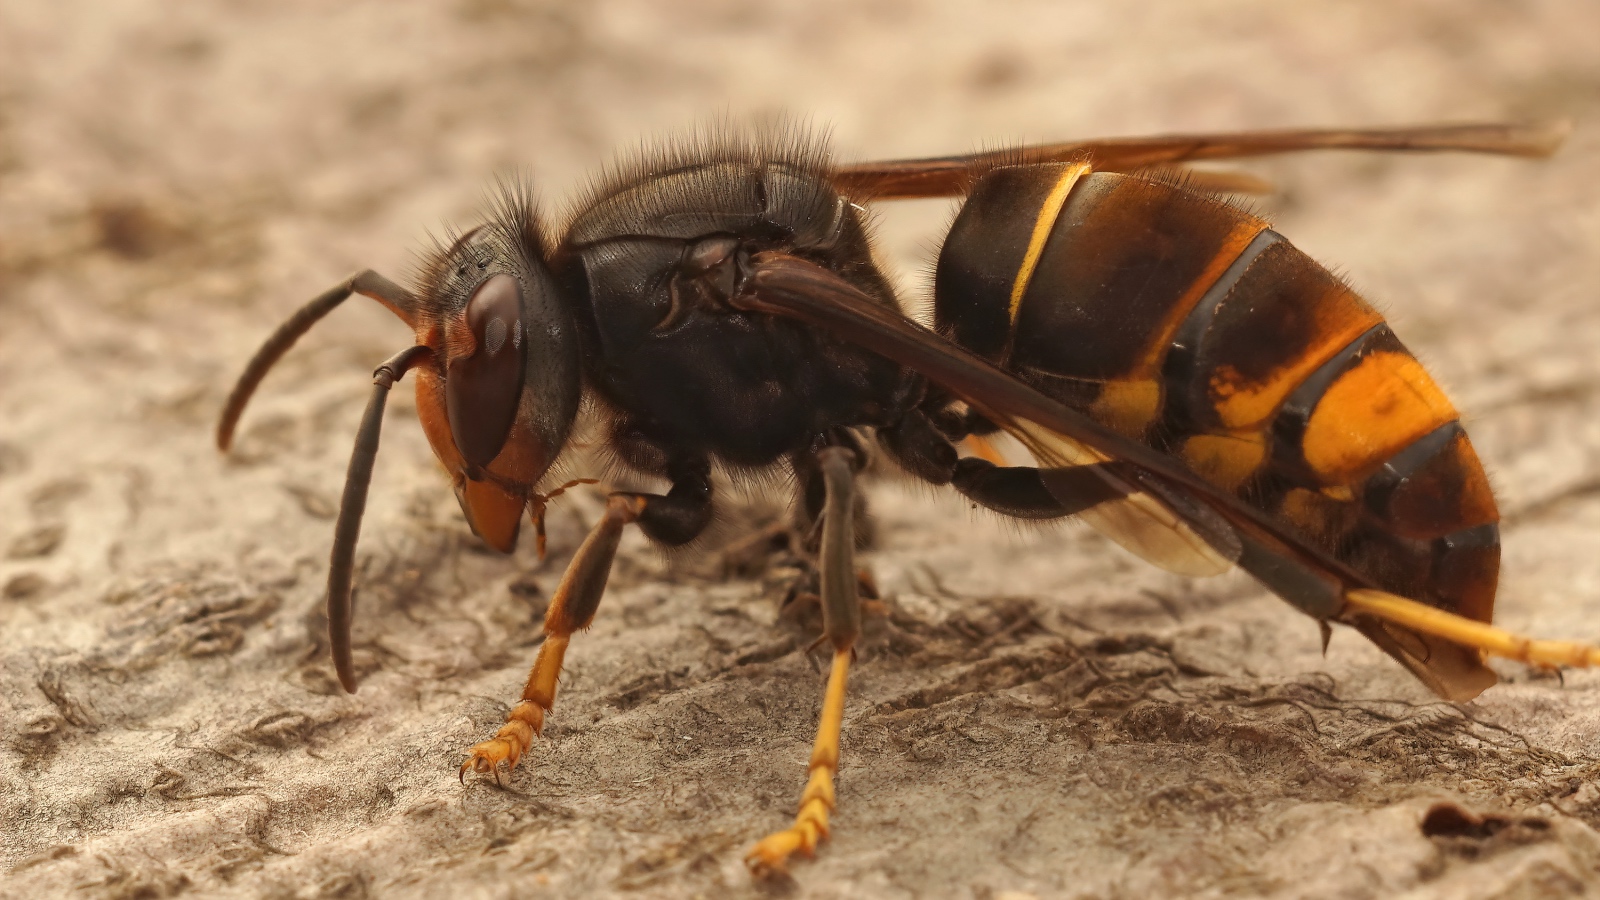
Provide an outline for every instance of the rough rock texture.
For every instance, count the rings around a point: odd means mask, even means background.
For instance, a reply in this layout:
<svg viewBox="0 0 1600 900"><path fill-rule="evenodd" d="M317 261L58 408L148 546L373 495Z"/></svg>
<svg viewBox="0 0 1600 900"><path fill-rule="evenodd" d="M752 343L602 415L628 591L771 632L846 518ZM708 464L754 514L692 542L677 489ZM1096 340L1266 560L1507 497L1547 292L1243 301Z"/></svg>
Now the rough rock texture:
<svg viewBox="0 0 1600 900"><path fill-rule="evenodd" d="M0 30L0 896L361 896L1544 897L1600 894L1600 676L1501 667L1506 683L1462 707L1435 702L1397 666L1345 630L1322 657L1314 625L1238 576L1192 583L1151 570L1082 529L1020 530L889 478L872 487L880 548L868 559L891 602L871 631L848 701L836 839L790 883L753 887L738 858L749 841L787 822L799 790L822 682L803 655L804 629L776 622L776 573L720 579L714 552L669 565L631 535L593 631L575 642L553 725L506 787L455 777L462 750L497 727L532 658L537 615L599 501L582 494L556 507L549 560L489 555L469 537L415 425L407 391L395 392L362 550L358 696L336 691L319 608L331 520L371 367L408 339L401 325L364 300L334 314L268 381L229 458L211 447L211 421L242 359L291 308L359 266L403 276L427 228L467 220L493 174L531 168L553 209L616 147L717 114L790 110L828 124L846 157L932 154L1029 139L1172 130L1560 116L1579 120L1569 146L1551 162L1326 154L1252 164L1283 189L1262 204L1296 243L1350 275L1451 389L1496 480L1507 517L1502 622L1546 636L1600 639L1600 356L1600 5L1584 0L1305 4L1211 0L1159 4L858 2L548 2L175 4L7 0ZM950 205L928 201L881 212L885 257L914 303ZM753 497L732 522L750 528L772 504Z"/></svg>

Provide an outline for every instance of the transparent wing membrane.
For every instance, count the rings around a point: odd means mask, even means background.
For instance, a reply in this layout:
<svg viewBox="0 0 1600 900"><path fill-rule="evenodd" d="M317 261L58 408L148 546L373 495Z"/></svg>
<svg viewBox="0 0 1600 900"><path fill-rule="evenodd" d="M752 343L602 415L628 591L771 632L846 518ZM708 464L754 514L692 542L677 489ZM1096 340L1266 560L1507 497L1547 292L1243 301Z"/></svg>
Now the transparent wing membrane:
<svg viewBox="0 0 1600 900"><path fill-rule="evenodd" d="M1096 505L1079 513L1078 517L1128 551L1150 563L1177 574L1200 578L1220 574L1232 568L1239 552L1238 541L1231 529L1219 520L1206 522L1205 536L1150 490L1103 469L1098 470L1123 496ZM1026 420L1001 425L1036 457L1045 486L1055 492L1050 473L1112 460L1078 442ZM1071 504L1071 496L1057 496L1065 503Z"/></svg>

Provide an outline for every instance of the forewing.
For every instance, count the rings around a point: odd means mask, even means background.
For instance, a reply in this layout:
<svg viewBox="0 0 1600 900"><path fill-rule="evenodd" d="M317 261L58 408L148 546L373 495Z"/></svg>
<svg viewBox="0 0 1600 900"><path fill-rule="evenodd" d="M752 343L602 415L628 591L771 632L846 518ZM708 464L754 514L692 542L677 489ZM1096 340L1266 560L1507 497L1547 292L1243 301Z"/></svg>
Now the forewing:
<svg viewBox="0 0 1600 900"><path fill-rule="evenodd" d="M1545 123L1417 126L1363 129L1307 129L1164 135L1029 145L1021 148L933 158L875 161L840 167L833 176L836 186L848 193L873 199L904 199L961 195L968 187L972 172L1005 164L1090 160L1097 171L1126 171L1205 160L1234 159L1291 152L1333 149L1414 152L1454 151L1530 157L1548 156L1562 143L1571 127L1567 121Z"/></svg>

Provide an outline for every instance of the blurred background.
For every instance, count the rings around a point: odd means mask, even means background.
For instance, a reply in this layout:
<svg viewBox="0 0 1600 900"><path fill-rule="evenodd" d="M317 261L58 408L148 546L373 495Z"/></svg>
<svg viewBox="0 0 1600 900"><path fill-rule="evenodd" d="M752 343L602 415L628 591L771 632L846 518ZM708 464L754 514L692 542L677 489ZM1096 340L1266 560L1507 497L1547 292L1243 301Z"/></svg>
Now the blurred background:
<svg viewBox="0 0 1600 900"><path fill-rule="evenodd" d="M454 782L460 750L494 731L530 660L541 606L597 501L581 495L553 523L550 561L477 552L415 426L409 391L395 391L367 521L359 643L369 682L354 699L332 691L318 613L331 520L371 368L409 339L399 321L359 298L329 318L266 381L227 460L215 453L209 431L232 377L265 334L303 301L361 267L405 279L430 233L471 222L496 175L531 171L552 222L600 163L644 140L715 118L791 115L829 134L841 160L948 154L1026 141L1179 131L1571 118L1574 135L1551 161L1324 153L1248 164L1281 190L1256 202L1288 236L1376 301L1462 407L1508 515L1502 620L1552 637L1600 638L1600 504L1600 5L1588 0L1417 0L1401 4L1198 2L673 2L70 3L8 0L0 14L0 824L0 894L364 896L451 890L460 895L752 892L737 860L744 843L786 822L799 787L820 687L759 581L672 570L631 538L595 632L576 643L553 729L507 792ZM1437 705L1376 652L1341 633L1324 660L1312 625L1241 579L1188 584L1126 561L1092 534L1011 530L952 501L888 483L875 491L881 550L871 563L898 605L881 658L858 675L847 723L838 841L798 874L801 895L1062 896L1487 896L1546 877L1596 890L1598 680L1571 674L1563 687L1520 671L1467 710ZM926 200L877 211L884 261L914 310L952 204ZM1417 831L1418 812L1440 796L1546 822L1537 836L1471 853Z"/></svg>

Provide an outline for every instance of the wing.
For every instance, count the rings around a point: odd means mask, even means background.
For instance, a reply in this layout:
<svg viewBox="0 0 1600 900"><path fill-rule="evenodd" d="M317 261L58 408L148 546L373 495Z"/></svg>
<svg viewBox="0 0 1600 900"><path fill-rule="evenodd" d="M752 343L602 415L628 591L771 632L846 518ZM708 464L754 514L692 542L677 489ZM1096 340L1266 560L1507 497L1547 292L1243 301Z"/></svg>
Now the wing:
<svg viewBox="0 0 1600 900"><path fill-rule="evenodd" d="M1568 121L1544 123L1423 126L1390 128L1282 130L1118 138L1033 145L1021 148L942 157L868 162L842 167L834 175L834 184L846 193L873 199L903 199L952 196L964 193L972 170L1023 162L1057 162L1081 159L1091 162L1096 170L1121 172L1205 160L1230 159L1310 150L1339 149L1423 152L1455 151L1531 157L1548 156L1561 144L1572 127Z"/></svg>
<svg viewBox="0 0 1600 900"><path fill-rule="evenodd" d="M1241 550L1234 531L1216 517L1184 517L1148 488L1138 484L1135 469L1121 475L1116 467L1095 464L1112 462L1112 458L1071 439L1026 420L1005 423L1002 427L1027 448L1039 464L1042 482L1054 493L1052 474L1094 464L1094 472L1118 493L1117 499L1103 502L1077 513L1078 517L1136 556L1175 573L1195 577L1218 575L1231 569ZM1069 504L1073 497L1059 492L1058 497Z"/></svg>
<svg viewBox="0 0 1600 900"><path fill-rule="evenodd" d="M1239 548L1225 526L1209 536L1200 536L1163 503L1151 497L1135 484L1137 471L1122 466L1081 444L1024 421L1011 426L1010 435L1031 454L1042 485L1076 518L1086 522L1130 552L1169 571L1193 577L1217 575L1231 568ZM961 443L973 455L1001 468L1014 464L989 438L969 433Z"/></svg>
<svg viewBox="0 0 1600 900"><path fill-rule="evenodd" d="M1108 485L1107 499L1078 515L1129 551L1172 572L1193 576L1214 575L1231 568L1242 547L1230 525L1139 470L1143 463L1130 459L1127 447L1143 453L1151 465L1176 468L1166 457L1130 441L1077 414L1066 411L1087 425L1083 433L1052 426L1046 417L1013 414L1012 409L1027 408L1030 396L1066 410L1020 381L866 297L836 274L814 263L784 254L758 254L748 293L734 302L751 310L794 316L829 330L940 381L1026 446L1038 461L1047 488L1051 487L1051 473L1088 470ZM1068 506L1078 506L1076 496L1060 496ZM1134 466L1096 464L1134 462Z"/></svg>
<svg viewBox="0 0 1600 900"><path fill-rule="evenodd" d="M1600 648L1571 642L1533 640L1382 590L1367 576L1161 453L1129 439L1037 391L961 347L882 306L830 270L796 257L768 251L753 258L754 270L733 303L738 308L793 318L823 329L913 369L952 392L1028 446L1048 473L1088 466L1111 483L1118 500L1105 503L1096 523L1129 549L1175 571L1207 572L1232 561L1290 604L1320 620L1336 620L1354 626L1446 700L1470 700L1497 679L1482 663L1482 654L1500 655L1542 666L1600 666Z"/></svg>

